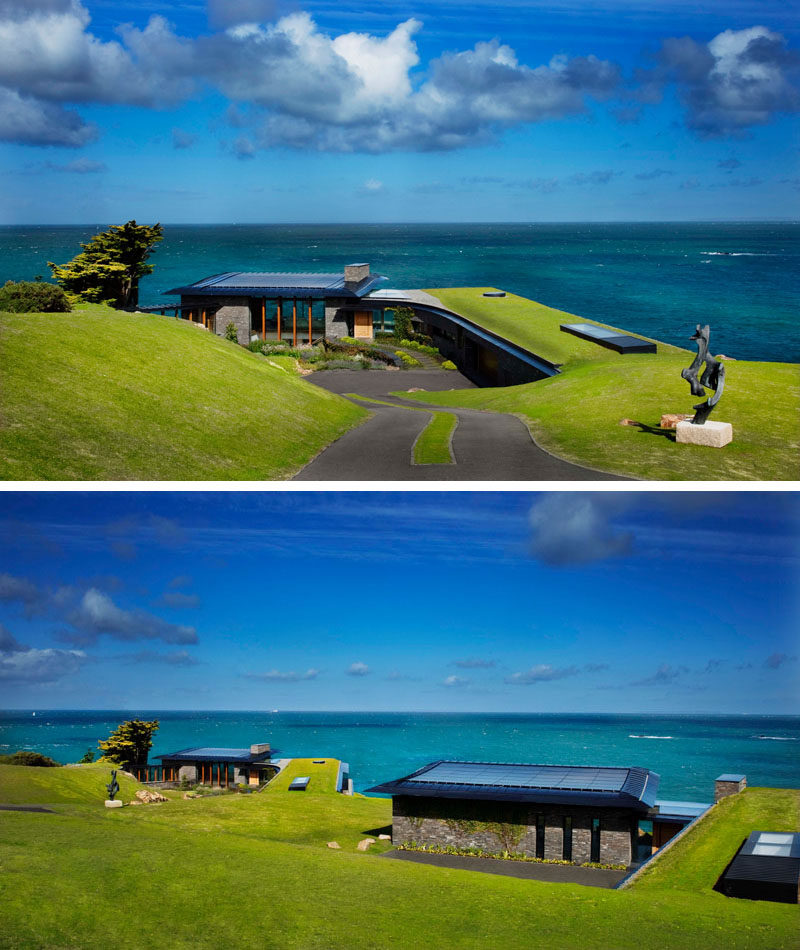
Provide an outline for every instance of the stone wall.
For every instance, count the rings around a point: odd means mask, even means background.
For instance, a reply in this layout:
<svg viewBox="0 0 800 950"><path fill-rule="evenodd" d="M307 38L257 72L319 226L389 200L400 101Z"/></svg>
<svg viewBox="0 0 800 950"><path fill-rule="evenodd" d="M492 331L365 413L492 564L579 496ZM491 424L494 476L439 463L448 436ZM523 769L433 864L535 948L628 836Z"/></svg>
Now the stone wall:
<svg viewBox="0 0 800 950"><path fill-rule="evenodd" d="M325 300L325 338L332 340L339 339L350 334L348 323L348 318L352 321L352 313L339 309L351 301L329 298Z"/></svg>
<svg viewBox="0 0 800 950"><path fill-rule="evenodd" d="M200 315L204 309L215 314L210 325L214 328L216 335L224 337L228 323L233 322L237 330L238 344L247 345L250 340L250 317L249 298L240 296L207 298L183 296L181 302L183 308L194 308Z"/></svg>
<svg viewBox="0 0 800 950"><path fill-rule="evenodd" d="M414 842L418 844L478 848L488 852L512 851L535 858L537 821L542 820L544 827L544 859L563 860L563 818L572 817L572 859L576 864L591 861L591 827L593 818L600 818L600 863L631 865L638 815L628 810L500 802L396 796L393 800L393 843L397 844Z"/></svg>

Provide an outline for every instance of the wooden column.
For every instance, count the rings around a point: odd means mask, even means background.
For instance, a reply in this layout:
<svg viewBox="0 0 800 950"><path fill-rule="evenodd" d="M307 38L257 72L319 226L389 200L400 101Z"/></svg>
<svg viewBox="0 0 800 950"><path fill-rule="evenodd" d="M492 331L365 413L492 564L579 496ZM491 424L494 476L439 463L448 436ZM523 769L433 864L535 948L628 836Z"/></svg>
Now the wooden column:
<svg viewBox="0 0 800 950"><path fill-rule="evenodd" d="M262 340L265 340L265 318L266 302L266 298L262 298L261 309L262 335Z"/></svg>
<svg viewBox="0 0 800 950"><path fill-rule="evenodd" d="M204 327L207 325L207 312L204 308L202 311L202 323Z"/></svg>
<svg viewBox="0 0 800 950"><path fill-rule="evenodd" d="M308 344L311 345L312 343L312 300L313 299L309 298L308 303Z"/></svg>
<svg viewBox="0 0 800 950"><path fill-rule="evenodd" d="M292 313L293 319L293 338L292 345L296 347L297 343L297 301L295 297L293 300L293 309Z"/></svg>
<svg viewBox="0 0 800 950"><path fill-rule="evenodd" d="M277 338L280 342L282 338L282 299L278 297L277 308Z"/></svg>

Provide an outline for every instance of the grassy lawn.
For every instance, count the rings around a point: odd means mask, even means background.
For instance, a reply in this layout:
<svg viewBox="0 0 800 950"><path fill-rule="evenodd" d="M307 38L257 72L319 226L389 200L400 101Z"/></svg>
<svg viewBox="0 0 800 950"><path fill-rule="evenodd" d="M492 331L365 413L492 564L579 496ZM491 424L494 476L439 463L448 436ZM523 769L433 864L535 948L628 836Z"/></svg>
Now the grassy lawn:
<svg viewBox="0 0 800 950"><path fill-rule="evenodd" d="M129 315L98 305L88 305L69 314L0 314L0 365L2 369L2 401L0 405L0 479L161 480L284 479L298 470L328 444L367 416L364 409L299 379L285 359L269 361L187 323L155 315Z"/></svg>
<svg viewBox="0 0 800 950"><path fill-rule="evenodd" d="M41 780L58 785L68 770L88 783L84 799L74 785L71 801L57 805L57 814L0 813L0 899L3 907L0 945L9 948L212 947L235 940L237 947L324 948L404 948L422 941L427 947L454 948L796 948L800 914L794 906L726 899L710 890L714 868L704 865L696 880L686 877L703 833L677 845L684 857L622 892L450 870L382 859L377 853L359 853L354 844L390 821L390 802L332 794L336 760L327 760L323 768L307 760L294 763L286 783L295 773L313 776L307 793L290 793L279 782L262 792L105 811L95 785L108 774L95 765L78 770L26 768L25 773L49 773L35 782L38 792L51 800L58 794L42 792ZM796 818L798 792L747 792L761 804L742 813L731 805L719 810L711 851L742 837L741 829L750 820L787 828ZM9 790L29 799L22 767L0 766L0 802ZM343 849L334 852L324 845L336 839Z"/></svg>
<svg viewBox="0 0 800 950"><path fill-rule="evenodd" d="M619 361L630 358L561 331L560 324L578 322L601 326L606 325L546 306L537 302L509 293L504 298L487 298L482 294L497 288L435 288L426 291L439 299L444 306L555 364L564 366L586 360ZM680 354L685 358L687 351L657 341L660 353ZM624 330L619 331L646 341L650 338ZM687 339L695 328L687 327Z"/></svg>
<svg viewBox="0 0 800 950"><path fill-rule="evenodd" d="M518 414L529 426L538 444L561 458L607 472L646 479L751 480L792 480L800 476L800 365L735 361L727 362L725 392L712 418L733 423L734 441L722 450L675 444L674 433L658 428L662 412L691 412L696 401L679 372L691 362L691 353L658 343L659 353L622 355L561 332L557 324L566 315L518 297L481 298L479 289L433 291L445 304L555 362L564 362L560 376L514 387L406 394L402 397L439 405ZM624 417L641 425L620 426ZM493 310L499 303L507 308Z"/></svg>

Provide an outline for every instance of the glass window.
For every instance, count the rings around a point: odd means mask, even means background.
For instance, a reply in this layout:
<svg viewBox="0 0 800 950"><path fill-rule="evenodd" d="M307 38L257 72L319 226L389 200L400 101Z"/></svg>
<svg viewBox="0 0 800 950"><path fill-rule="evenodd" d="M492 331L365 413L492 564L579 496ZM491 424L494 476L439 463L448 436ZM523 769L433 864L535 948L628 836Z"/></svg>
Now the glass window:
<svg viewBox="0 0 800 950"><path fill-rule="evenodd" d="M593 862L600 862L600 818L592 818L591 837L591 849L590 860Z"/></svg>
<svg viewBox="0 0 800 950"><path fill-rule="evenodd" d="M571 861L572 859L572 818L566 815L563 819L563 849L562 856L564 860Z"/></svg>
<svg viewBox="0 0 800 950"><path fill-rule="evenodd" d="M535 856L538 858L544 858L545 842L545 821L543 815L536 815L536 841Z"/></svg>

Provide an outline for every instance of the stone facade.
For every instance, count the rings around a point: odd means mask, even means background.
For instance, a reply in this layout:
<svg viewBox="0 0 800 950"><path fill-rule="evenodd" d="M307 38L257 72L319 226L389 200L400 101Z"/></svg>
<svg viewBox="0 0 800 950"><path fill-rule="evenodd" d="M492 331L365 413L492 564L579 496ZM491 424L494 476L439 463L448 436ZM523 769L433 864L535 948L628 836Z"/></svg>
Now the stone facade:
<svg viewBox="0 0 800 950"><path fill-rule="evenodd" d="M352 312L340 309L353 301L343 299L327 298L325 302L325 338L335 340L350 335L350 322L353 318Z"/></svg>
<svg viewBox="0 0 800 950"><path fill-rule="evenodd" d="M624 809L558 805L540 805L524 803L399 796L393 796L393 844L412 842L419 844L479 848L488 852L510 851L536 857L537 823L542 822L544 829L544 850L540 857L551 860L562 860L564 843L563 830L565 817L572 818L572 860L579 864L591 861L592 819L600 819L600 840L599 859L601 863L631 865L637 832L638 814Z"/></svg>
<svg viewBox="0 0 800 950"><path fill-rule="evenodd" d="M209 315L209 328L219 336L225 336L227 324L231 322L236 326L238 343L246 346L250 340L250 311L248 298L239 296L223 297L216 297L211 301L205 297L197 297L185 296L181 298L184 310L191 308L201 314L204 308Z"/></svg>
<svg viewBox="0 0 800 950"><path fill-rule="evenodd" d="M746 776L742 775L740 776L722 776L715 780L715 803L726 797L739 793L746 788L747 784Z"/></svg>

